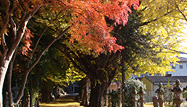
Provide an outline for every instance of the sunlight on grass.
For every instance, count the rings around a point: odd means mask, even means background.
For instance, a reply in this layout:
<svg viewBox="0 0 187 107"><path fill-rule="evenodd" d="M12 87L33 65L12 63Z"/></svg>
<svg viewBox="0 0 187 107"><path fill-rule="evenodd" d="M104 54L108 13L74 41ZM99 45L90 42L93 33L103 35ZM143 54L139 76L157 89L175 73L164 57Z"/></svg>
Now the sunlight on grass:
<svg viewBox="0 0 187 107"><path fill-rule="evenodd" d="M40 107L84 107L79 105L81 104L77 102L71 102L67 103L69 102L66 103L62 102L64 103L60 103L54 102L56 103L42 103L41 102Z"/></svg>
<svg viewBox="0 0 187 107"><path fill-rule="evenodd" d="M40 103L40 107L82 107L84 106L80 106L80 103L75 101L73 98L69 97L70 98L64 98L58 99L50 103Z"/></svg>

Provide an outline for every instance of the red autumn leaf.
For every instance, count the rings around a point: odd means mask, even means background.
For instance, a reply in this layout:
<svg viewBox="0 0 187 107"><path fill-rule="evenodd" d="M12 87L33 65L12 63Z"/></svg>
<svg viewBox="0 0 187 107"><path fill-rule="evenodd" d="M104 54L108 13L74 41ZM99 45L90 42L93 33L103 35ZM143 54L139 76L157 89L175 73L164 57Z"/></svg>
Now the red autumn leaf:
<svg viewBox="0 0 187 107"><path fill-rule="evenodd" d="M32 49L30 48L32 41L31 40L31 36L33 38L34 37L31 33L31 32L27 27L24 34L24 39L23 37L24 42L24 46L22 48L22 53L23 55L27 55L28 53L28 51L32 51Z"/></svg>

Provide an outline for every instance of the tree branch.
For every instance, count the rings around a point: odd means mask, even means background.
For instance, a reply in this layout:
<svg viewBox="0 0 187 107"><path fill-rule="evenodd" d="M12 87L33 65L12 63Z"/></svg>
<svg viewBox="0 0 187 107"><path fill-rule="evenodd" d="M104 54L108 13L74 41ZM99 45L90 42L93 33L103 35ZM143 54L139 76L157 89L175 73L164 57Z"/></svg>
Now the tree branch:
<svg viewBox="0 0 187 107"><path fill-rule="evenodd" d="M161 16L158 18L153 19L149 21L141 23L138 25L141 26L148 25L149 23L154 22L163 17L171 13L172 11L173 13L172 9L171 11L166 13L162 16Z"/></svg>
<svg viewBox="0 0 187 107"><path fill-rule="evenodd" d="M13 37L11 38L12 40L11 39L12 43L16 38L16 25L12 17L10 17L10 21L11 27L13 33Z"/></svg>
<svg viewBox="0 0 187 107"><path fill-rule="evenodd" d="M3 18L3 22L4 22L2 26L1 27L1 32L0 30L1 35L0 33L1 38L0 36L1 42L0 43L2 46L3 50L0 55L4 56L6 54L7 50L4 34L5 34L7 25L8 25L9 19L9 15L10 1L8 0L0 0L1 5L4 7L5 11L5 17Z"/></svg>
<svg viewBox="0 0 187 107"><path fill-rule="evenodd" d="M183 10L180 10L180 9L176 2L175 3L176 7L178 10L182 15L185 21L186 20L187 21L186 15L181 11Z"/></svg>
<svg viewBox="0 0 187 107"><path fill-rule="evenodd" d="M8 51L6 59L7 57L7 59L11 58L11 54L12 55L19 44L24 34L25 30L26 27L28 22L30 19L42 5L42 4L38 6L34 9L32 10L34 11L29 12L21 23L20 26L17 27L19 28L17 32L16 38L13 44L12 43Z"/></svg>
<svg viewBox="0 0 187 107"><path fill-rule="evenodd" d="M9 102L9 106L12 107L13 107L13 102L12 89L11 85L12 81L12 74L13 66L16 56L17 52L17 48L13 56L11 62L10 60L9 68L7 73L8 79L8 92Z"/></svg>
<svg viewBox="0 0 187 107"><path fill-rule="evenodd" d="M22 84L18 95L15 101L16 104L19 102L23 95L24 91L24 90L28 76L30 72L35 66L39 61L48 48L55 42L61 38L70 28L72 26L70 26L64 30L60 35L52 40L44 49L40 54L29 68L25 71L23 79L23 83Z"/></svg>
<svg viewBox="0 0 187 107"><path fill-rule="evenodd" d="M10 9L9 13L12 13L16 7L17 5L16 4L16 0L12 0L12 5Z"/></svg>
<svg viewBox="0 0 187 107"><path fill-rule="evenodd" d="M27 65L27 68L29 68L29 65L32 59L37 47L39 42L46 30L47 30L48 26L45 27L45 28L39 36L39 37L36 43L31 55Z"/></svg>

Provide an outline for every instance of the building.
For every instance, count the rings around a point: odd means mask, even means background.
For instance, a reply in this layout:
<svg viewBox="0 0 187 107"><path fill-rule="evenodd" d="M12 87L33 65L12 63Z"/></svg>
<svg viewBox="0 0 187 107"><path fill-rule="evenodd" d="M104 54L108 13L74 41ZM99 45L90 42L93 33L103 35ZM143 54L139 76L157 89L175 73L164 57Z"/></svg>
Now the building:
<svg viewBox="0 0 187 107"><path fill-rule="evenodd" d="M176 72L170 71L166 73L166 76L161 76L161 74L154 74L154 76L151 76L148 72L144 74L143 74L140 76L141 80L146 86L146 90L145 90L147 95L146 96L146 100L149 101L153 101L151 100L153 95L156 95L155 92L159 87L158 88L159 83L162 83L164 85L168 84L168 83L172 85L174 85L177 79L179 79L181 83L181 88L183 88L187 86L187 58L183 57L179 57L179 61L176 61L179 63L174 65L173 63L169 64L171 65L171 69L175 71Z"/></svg>
<svg viewBox="0 0 187 107"><path fill-rule="evenodd" d="M168 84L168 83L174 87L174 85L177 79L179 79L181 83L181 88L186 88L187 84L187 76L173 76L169 75L171 76L146 76L141 79L141 82L146 85L146 91L145 89L146 93L145 97L146 101L147 102L152 102L152 97L157 94L155 92L159 87L159 83L162 83L164 85Z"/></svg>
<svg viewBox="0 0 187 107"><path fill-rule="evenodd" d="M165 74L169 74L173 76L187 76L187 58L183 57L179 57L180 61L178 61L178 64L173 65L173 63L169 64L171 65L171 70L172 68L175 72L170 71Z"/></svg>
<svg viewBox="0 0 187 107"><path fill-rule="evenodd" d="M162 83L164 85L168 84L168 83L172 85L174 85L177 79L179 79L181 83L181 87L184 88L187 86L187 76L146 76L141 79L141 80L146 86L146 91L156 91L159 87L158 88L159 83Z"/></svg>
<svg viewBox="0 0 187 107"><path fill-rule="evenodd" d="M117 90L121 87L121 83L119 82L112 82L108 88L109 93L110 92L115 91L119 91Z"/></svg>

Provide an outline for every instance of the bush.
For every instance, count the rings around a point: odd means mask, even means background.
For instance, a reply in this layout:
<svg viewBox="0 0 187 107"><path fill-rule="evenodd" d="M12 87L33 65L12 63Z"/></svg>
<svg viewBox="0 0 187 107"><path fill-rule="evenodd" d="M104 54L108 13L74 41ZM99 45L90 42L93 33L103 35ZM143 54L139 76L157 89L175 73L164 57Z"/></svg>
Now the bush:
<svg viewBox="0 0 187 107"><path fill-rule="evenodd" d="M137 93L140 89L141 86L144 90L145 89L145 85L141 82L138 80L131 80L133 79L125 81L125 85L123 87L124 91L125 107L133 107L133 99L132 101L133 97L132 99L134 91L134 88L135 86ZM138 107L140 106L138 105L137 105Z"/></svg>
<svg viewBox="0 0 187 107"><path fill-rule="evenodd" d="M164 99L164 103L165 107L172 107L173 102L174 94L171 90L172 89L172 85L168 84L163 86L164 90L164 96L163 94Z"/></svg>
<svg viewBox="0 0 187 107"><path fill-rule="evenodd" d="M124 100L125 107L133 107L133 97L132 99L134 91L134 88L135 86L137 93L140 89L141 86L144 90L145 89L145 85L141 82L138 80L131 80L133 79L125 81L125 85L123 86L122 86L124 91L124 95L125 101ZM113 91L109 93L109 95L111 99L111 103L112 107L117 107L118 105L118 99L119 91ZM139 105L136 106L140 107Z"/></svg>

